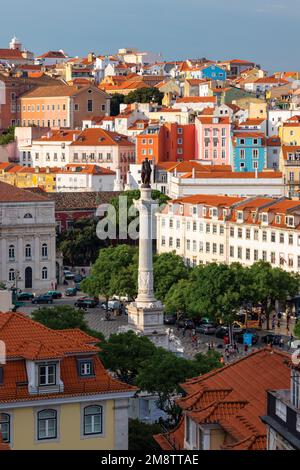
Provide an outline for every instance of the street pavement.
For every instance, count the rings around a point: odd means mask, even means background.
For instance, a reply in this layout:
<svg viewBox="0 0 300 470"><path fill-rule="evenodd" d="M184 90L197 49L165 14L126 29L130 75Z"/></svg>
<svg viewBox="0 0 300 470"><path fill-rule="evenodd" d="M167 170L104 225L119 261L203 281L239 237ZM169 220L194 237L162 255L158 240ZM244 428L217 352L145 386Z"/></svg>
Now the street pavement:
<svg viewBox="0 0 300 470"><path fill-rule="evenodd" d="M212 335L197 334L197 342L192 342L191 330L188 330L184 333L183 329L179 329L175 326L165 325L166 331L172 330L172 333L179 338L184 349L184 356L188 358L192 358L199 352L203 353L209 351L209 343L213 342L213 347L222 354L224 353L224 341ZM99 307L88 309L85 315L86 320L90 328L103 333L106 339L113 334L118 332L120 327L128 324L127 315L116 316L112 315L110 320L106 320L105 315L105 311ZM283 335L285 344L283 349L289 351L289 343L290 335L294 327L294 319L290 321L289 332L287 329L286 319L284 317L278 327L276 323L275 330L270 330L270 332ZM258 344L250 348L246 353L242 344L238 344L238 353L231 354L229 358L225 358L225 362L231 361L248 354L256 348L265 346L260 337L268 333L265 328L258 332L259 339ZM63 298L54 300L52 306L61 305L69 305L73 306L77 299L85 294L79 292L75 297L65 297L63 293ZM18 309L28 315L41 306L42 307L45 305L34 305L29 302L25 302L23 307ZM64 289L60 290L64 293Z"/></svg>

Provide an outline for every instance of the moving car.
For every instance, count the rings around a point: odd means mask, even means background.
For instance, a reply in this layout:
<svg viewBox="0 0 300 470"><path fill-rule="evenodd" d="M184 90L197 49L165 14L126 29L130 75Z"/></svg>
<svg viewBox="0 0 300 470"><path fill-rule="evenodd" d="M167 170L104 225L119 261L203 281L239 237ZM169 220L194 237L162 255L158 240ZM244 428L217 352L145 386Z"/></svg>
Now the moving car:
<svg viewBox="0 0 300 470"><path fill-rule="evenodd" d="M37 296L33 300L32 298L32 303L35 304L51 304L53 303L53 299L52 296L45 294Z"/></svg>
<svg viewBox="0 0 300 470"><path fill-rule="evenodd" d="M74 288L70 288L66 289L65 294L67 296L76 296L77 292L77 288L75 286Z"/></svg>
<svg viewBox="0 0 300 470"><path fill-rule="evenodd" d="M195 328L197 332L206 335L213 335L216 331L216 326L210 323L204 323L201 325L199 325Z"/></svg>
<svg viewBox="0 0 300 470"><path fill-rule="evenodd" d="M17 295L17 300L20 301L29 301L33 299L34 298L34 294L32 293L26 292L22 292Z"/></svg>
<svg viewBox="0 0 300 470"><path fill-rule="evenodd" d="M62 293L58 291L53 291L51 290L47 292L46 295L52 296L53 299L57 299L62 297Z"/></svg>
<svg viewBox="0 0 300 470"><path fill-rule="evenodd" d="M84 297L77 300L74 305L79 308L96 308L99 303L99 301L93 298Z"/></svg>

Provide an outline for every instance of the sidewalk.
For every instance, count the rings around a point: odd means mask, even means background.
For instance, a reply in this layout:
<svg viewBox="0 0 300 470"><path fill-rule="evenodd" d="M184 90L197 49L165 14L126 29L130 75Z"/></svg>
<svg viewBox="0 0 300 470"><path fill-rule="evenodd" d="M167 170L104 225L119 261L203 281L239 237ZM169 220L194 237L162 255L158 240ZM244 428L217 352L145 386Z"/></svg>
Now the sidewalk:
<svg viewBox="0 0 300 470"><path fill-rule="evenodd" d="M266 323L265 321L262 327L262 331L268 332L289 337L292 333L294 336L294 328L296 323L296 319L295 317L291 317L290 321L288 326L287 323L286 318L283 316L280 321L280 327L278 327L277 322L277 320L275 324L275 329L272 329L272 319L270 318L269 324L270 328L268 331L266 327Z"/></svg>

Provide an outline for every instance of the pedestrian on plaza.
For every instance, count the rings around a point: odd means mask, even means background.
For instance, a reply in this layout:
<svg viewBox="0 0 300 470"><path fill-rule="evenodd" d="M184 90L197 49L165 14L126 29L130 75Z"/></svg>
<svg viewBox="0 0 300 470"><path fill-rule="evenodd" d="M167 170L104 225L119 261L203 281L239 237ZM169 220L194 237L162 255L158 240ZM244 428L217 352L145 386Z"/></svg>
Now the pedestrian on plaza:
<svg viewBox="0 0 300 470"><path fill-rule="evenodd" d="M212 350L211 349L211 343L209 340L208 345L208 351Z"/></svg>
<svg viewBox="0 0 300 470"><path fill-rule="evenodd" d="M229 344L229 336L227 335L225 336L224 337L224 344L225 346Z"/></svg>
<svg viewBox="0 0 300 470"><path fill-rule="evenodd" d="M225 350L226 362L229 362L230 358L230 352L229 347L226 347Z"/></svg>
<svg viewBox="0 0 300 470"><path fill-rule="evenodd" d="M284 347L284 341L282 337L281 336L279 343L280 348L283 349Z"/></svg>
<svg viewBox="0 0 300 470"><path fill-rule="evenodd" d="M186 329L186 325L184 325L183 331L182 335L183 333L183 337L185 337L187 327Z"/></svg>
<svg viewBox="0 0 300 470"><path fill-rule="evenodd" d="M289 344L289 348L293 347L292 346L292 344L294 340L293 334L290 335Z"/></svg>
<svg viewBox="0 0 300 470"><path fill-rule="evenodd" d="M277 324L277 328L279 329L281 324L280 320L278 317Z"/></svg>
<svg viewBox="0 0 300 470"><path fill-rule="evenodd" d="M244 352L247 353L248 351L248 344L245 344L244 347Z"/></svg>
<svg viewBox="0 0 300 470"><path fill-rule="evenodd" d="M224 358L223 354L220 358L220 363L223 364L224 364L225 360L224 362Z"/></svg>
<svg viewBox="0 0 300 470"><path fill-rule="evenodd" d="M272 320L272 330L275 330L276 321L275 316L276 315L273 315Z"/></svg>

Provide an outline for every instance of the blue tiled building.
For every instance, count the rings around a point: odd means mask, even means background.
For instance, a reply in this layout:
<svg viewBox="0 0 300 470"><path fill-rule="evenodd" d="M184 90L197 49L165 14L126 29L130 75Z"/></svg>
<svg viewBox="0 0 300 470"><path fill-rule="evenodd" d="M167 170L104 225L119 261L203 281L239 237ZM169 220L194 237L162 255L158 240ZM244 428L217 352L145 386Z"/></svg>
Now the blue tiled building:
<svg viewBox="0 0 300 470"><path fill-rule="evenodd" d="M264 134L251 132L235 132L233 139L233 155L232 164L234 171L241 172L251 172L256 171L261 172L267 165L266 140Z"/></svg>
<svg viewBox="0 0 300 470"><path fill-rule="evenodd" d="M206 78L214 80L219 80L223 81L226 80L227 73L226 72L224 69L214 64L212 64L202 69L202 78Z"/></svg>

